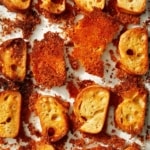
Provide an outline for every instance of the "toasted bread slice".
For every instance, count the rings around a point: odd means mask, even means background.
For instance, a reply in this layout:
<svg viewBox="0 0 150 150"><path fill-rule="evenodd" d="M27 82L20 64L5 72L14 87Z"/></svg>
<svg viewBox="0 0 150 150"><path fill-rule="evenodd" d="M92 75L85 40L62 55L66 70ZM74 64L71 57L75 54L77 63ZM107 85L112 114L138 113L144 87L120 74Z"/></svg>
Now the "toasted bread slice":
<svg viewBox="0 0 150 150"><path fill-rule="evenodd" d="M54 97L48 96L44 96L40 95L38 98L36 103L35 104L36 111L38 116L39 116L42 128L42 135L46 137L51 141L49 142L55 142L59 140L64 137L67 133L69 128L68 123L68 118L67 114L68 112L68 108L67 110L61 102Z"/></svg>
<svg viewBox="0 0 150 150"><path fill-rule="evenodd" d="M128 147L123 150L140 150L140 148L131 146Z"/></svg>
<svg viewBox="0 0 150 150"><path fill-rule="evenodd" d="M144 12L146 8L146 0L117 0L117 6L121 11L131 14L140 14Z"/></svg>
<svg viewBox="0 0 150 150"><path fill-rule="evenodd" d="M15 81L23 81L25 77L26 73L26 66L27 50L27 46L25 41L21 38L14 38L16 39L11 39L4 42L0 45L0 64L1 72L8 78Z"/></svg>
<svg viewBox="0 0 150 150"><path fill-rule="evenodd" d="M130 74L141 75L145 74L148 70L148 33L146 29L138 27L130 29L129 29L122 34L119 41L119 46L118 46L120 57L120 67L128 73Z"/></svg>
<svg viewBox="0 0 150 150"><path fill-rule="evenodd" d="M60 14L61 13L65 10L66 6L66 0L60 0L55 2L51 0L42 0L40 6L40 8L54 14Z"/></svg>
<svg viewBox="0 0 150 150"><path fill-rule="evenodd" d="M15 91L4 91L0 93L0 106L1 110L0 117L0 137L11 138L16 137L19 131L20 125L20 119L21 103L21 94L19 92Z"/></svg>
<svg viewBox="0 0 150 150"><path fill-rule="evenodd" d="M28 9L30 6L31 0L0 0L0 4L1 3L6 6L9 10L14 11L20 11Z"/></svg>
<svg viewBox="0 0 150 150"><path fill-rule="evenodd" d="M79 7L83 10L90 12L94 10L94 8L98 8L103 9L105 5L105 0L74 0L78 7Z"/></svg>
<svg viewBox="0 0 150 150"><path fill-rule="evenodd" d="M55 148L50 144L39 142L37 143L36 144L36 150L55 150Z"/></svg>
<svg viewBox="0 0 150 150"><path fill-rule="evenodd" d="M74 113L76 117L81 124L81 125L79 128L80 131L93 134L99 133L102 129L104 124L108 106L109 102L109 99L110 95L108 90L99 86L100 85L92 85L83 89L77 96L74 103L73 107Z"/></svg>
<svg viewBox="0 0 150 150"><path fill-rule="evenodd" d="M145 89L141 88L133 88L129 90L122 93L121 92L121 96L123 100L118 106L116 110L115 111L115 121L117 126L124 131L131 134L137 134L141 133L141 132L143 128L145 117L146 108L147 96L147 92Z"/></svg>

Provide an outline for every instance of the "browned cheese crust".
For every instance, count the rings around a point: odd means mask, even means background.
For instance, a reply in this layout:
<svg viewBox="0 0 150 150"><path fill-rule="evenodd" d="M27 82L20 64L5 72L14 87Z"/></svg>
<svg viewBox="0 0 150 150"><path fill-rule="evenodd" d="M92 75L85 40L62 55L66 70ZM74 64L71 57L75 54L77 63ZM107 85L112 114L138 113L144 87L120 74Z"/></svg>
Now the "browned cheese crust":
<svg viewBox="0 0 150 150"><path fill-rule="evenodd" d="M50 88L53 86L59 86L63 85L66 79L66 72L64 56L64 42L57 34L49 32L45 34L44 39L43 39L40 41L35 41L34 44L31 55L31 66L33 74L34 77L38 85L40 85L46 88Z"/></svg>
<svg viewBox="0 0 150 150"><path fill-rule="evenodd" d="M113 19L109 16L99 10L96 9L96 10L92 12L87 15L75 25L69 35L74 44L74 49L72 55L81 65L85 67L85 69L88 73L93 74L99 76L103 76L103 63L101 59L101 57L108 43L112 41L116 34L119 29L119 23Z"/></svg>

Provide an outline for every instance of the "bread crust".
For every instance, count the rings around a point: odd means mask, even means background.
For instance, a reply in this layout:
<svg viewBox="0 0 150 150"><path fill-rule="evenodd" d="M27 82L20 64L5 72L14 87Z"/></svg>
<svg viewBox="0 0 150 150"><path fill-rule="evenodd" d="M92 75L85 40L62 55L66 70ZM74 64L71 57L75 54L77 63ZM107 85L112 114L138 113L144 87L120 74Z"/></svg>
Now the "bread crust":
<svg viewBox="0 0 150 150"><path fill-rule="evenodd" d="M105 121L109 100L110 95L108 90L98 85L92 85L90 86L89 86L80 91L80 92L77 96L73 105L73 109L75 116L80 123L81 125L79 128L80 131L88 133L95 134L99 133L102 129Z"/></svg>
<svg viewBox="0 0 150 150"><path fill-rule="evenodd" d="M21 104L21 95L18 91L14 91L8 90L0 93L0 106L1 110L0 117L0 137L7 138L13 138L17 136L19 131L20 125L20 120Z"/></svg>
<svg viewBox="0 0 150 150"><path fill-rule="evenodd" d="M25 77L26 73L26 68L27 50L27 46L25 41L21 38L14 38L16 39L11 39L4 42L0 45L0 54L1 52L0 59L0 64L1 72L8 78L14 81L23 81Z"/></svg>
<svg viewBox="0 0 150 150"><path fill-rule="evenodd" d="M14 11L22 11L26 10L30 7L31 1L32 0L0 0L0 4L1 3L6 6L9 10Z"/></svg>
<svg viewBox="0 0 150 150"><path fill-rule="evenodd" d="M119 9L121 11L126 13L135 15L140 14L144 12L146 8L146 0L117 0L117 6Z"/></svg>
<svg viewBox="0 0 150 150"><path fill-rule="evenodd" d="M67 133L69 129L68 120L68 109L61 103L59 102L61 101L56 98L51 96L38 95L37 102L36 100L35 106L36 112L40 119L42 130L42 135L47 138L51 142L55 142L59 140L64 137Z"/></svg>
<svg viewBox="0 0 150 150"><path fill-rule="evenodd" d="M133 28L129 29L123 33L120 37L119 43L118 47L120 56L120 61L118 62L118 66L127 72L127 73L135 75L141 75L145 74L148 70L148 33L146 29L145 28L137 27L135 28Z"/></svg>
<svg viewBox="0 0 150 150"><path fill-rule="evenodd" d="M130 134L140 134L143 128L144 124L146 108L147 96L147 91L143 88L139 88L136 87L132 88L127 91L122 92L121 95L121 96L123 100L117 107L115 111L115 120L117 127L118 127L122 130Z"/></svg>

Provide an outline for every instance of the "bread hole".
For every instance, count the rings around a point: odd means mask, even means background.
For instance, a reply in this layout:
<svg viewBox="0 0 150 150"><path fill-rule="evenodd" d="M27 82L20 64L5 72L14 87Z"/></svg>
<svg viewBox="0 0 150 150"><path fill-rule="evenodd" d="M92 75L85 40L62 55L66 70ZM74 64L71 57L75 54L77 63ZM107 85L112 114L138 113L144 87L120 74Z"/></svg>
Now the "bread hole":
<svg viewBox="0 0 150 150"><path fill-rule="evenodd" d="M12 122L11 121L11 117L8 117L6 121L6 123Z"/></svg>
<svg viewBox="0 0 150 150"><path fill-rule="evenodd" d="M48 131L48 136L50 136L50 137L54 135L55 133L55 132L54 128L49 128Z"/></svg>
<svg viewBox="0 0 150 150"><path fill-rule="evenodd" d="M123 123L123 118L120 118L120 122Z"/></svg>
<svg viewBox="0 0 150 150"><path fill-rule="evenodd" d="M80 117L85 121L87 121L87 118L83 116Z"/></svg>
<svg viewBox="0 0 150 150"><path fill-rule="evenodd" d="M14 72L15 71L17 70L17 65L13 64L12 63L11 68Z"/></svg>
<svg viewBox="0 0 150 150"><path fill-rule="evenodd" d="M11 117L8 117L5 121L0 123L1 124L6 124L10 122L11 122Z"/></svg>
<svg viewBox="0 0 150 150"><path fill-rule="evenodd" d="M93 4L93 2L91 1L89 1L89 6L92 6Z"/></svg>
<svg viewBox="0 0 150 150"><path fill-rule="evenodd" d="M57 114L53 114L51 118L51 120L56 121L54 120L58 120L59 116Z"/></svg>
<svg viewBox="0 0 150 150"><path fill-rule="evenodd" d="M128 0L128 2L133 2L133 0Z"/></svg>
<svg viewBox="0 0 150 150"><path fill-rule="evenodd" d="M130 56L134 55L134 53L132 49L128 49L126 52L126 54Z"/></svg>
<svg viewBox="0 0 150 150"><path fill-rule="evenodd" d="M135 116L139 114L138 110L137 112L136 110L134 113Z"/></svg>
<svg viewBox="0 0 150 150"><path fill-rule="evenodd" d="M45 108L45 104L43 102L41 105L42 108Z"/></svg>
<svg viewBox="0 0 150 150"><path fill-rule="evenodd" d="M134 9L131 5L130 9L133 10Z"/></svg>
<svg viewBox="0 0 150 150"><path fill-rule="evenodd" d="M16 106L14 105L12 105L11 109L14 110L16 110Z"/></svg>
<svg viewBox="0 0 150 150"><path fill-rule="evenodd" d="M137 97L133 99L134 102L138 104L140 103L140 99Z"/></svg>
<svg viewBox="0 0 150 150"><path fill-rule="evenodd" d="M126 114L126 119L129 123L132 119L132 116L128 114L127 116Z"/></svg>
<svg viewBox="0 0 150 150"><path fill-rule="evenodd" d="M4 101L8 100L9 96L10 95L6 95L4 98Z"/></svg>
<svg viewBox="0 0 150 150"><path fill-rule="evenodd" d="M139 53L138 52L137 57L141 57L142 55L143 54Z"/></svg>
<svg viewBox="0 0 150 150"><path fill-rule="evenodd" d="M46 113L45 116L48 117L49 115L49 113Z"/></svg>
<svg viewBox="0 0 150 150"><path fill-rule="evenodd" d="M17 96L13 96L14 101L16 98L17 100Z"/></svg>

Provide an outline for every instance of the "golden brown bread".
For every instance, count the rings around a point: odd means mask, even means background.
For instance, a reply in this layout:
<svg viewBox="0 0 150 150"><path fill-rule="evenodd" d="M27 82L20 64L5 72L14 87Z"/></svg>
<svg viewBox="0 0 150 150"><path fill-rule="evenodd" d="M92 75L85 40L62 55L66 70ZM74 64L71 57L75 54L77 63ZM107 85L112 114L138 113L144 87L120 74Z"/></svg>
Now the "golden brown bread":
<svg viewBox="0 0 150 150"><path fill-rule="evenodd" d="M146 8L146 0L117 0L117 6L120 10L121 11L131 14L140 14L144 12Z"/></svg>
<svg viewBox="0 0 150 150"><path fill-rule="evenodd" d="M36 150L55 150L55 149L52 145L47 143L37 142L36 145Z"/></svg>
<svg viewBox="0 0 150 150"><path fill-rule="evenodd" d="M128 147L123 150L140 150L140 148L131 146Z"/></svg>
<svg viewBox="0 0 150 150"><path fill-rule="evenodd" d="M80 131L93 134L99 133L102 129L104 124L108 106L109 102L109 99L110 95L108 90L98 85L92 85L90 86L89 86L80 91L75 100L73 107L74 113L77 119L81 124L81 125L79 128Z"/></svg>
<svg viewBox="0 0 150 150"><path fill-rule="evenodd" d="M21 95L20 93L16 91L12 91L8 90L9 91L4 91L0 93L0 111L1 109L0 118L0 137L12 138L17 136L18 132L19 132L20 124L20 119L21 103Z"/></svg>
<svg viewBox="0 0 150 150"><path fill-rule="evenodd" d="M94 0L74 0L78 7L79 7L83 10L90 12L94 10L94 8L98 8L103 9L105 5L105 0L96 0L98 1Z"/></svg>
<svg viewBox="0 0 150 150"><path fill-rule="evenodd" d="M23 81L25 77L26 73L26 70L27 48L26 42L21 38L14 38L16 39L11 39L4 42L0 45L0 64L1 72L8 78L15 81Z"/></svg>
<svg viewBox="0 0 150 150"><path fill-rule="evenodd" d="M143 128L145 117L146 108L147 96L147 92L145 89L141 88L134 87L127 91L122 92L121 95L121 96L123 100L117 107L115 111L115 120L117 127L118 127L122 130L128 133L133 134L140 134Z"/></svg>
<svg viewBox="0 0 150 150"><path fill-rule="evenodd" d="M1 3L6 6L9 10L14 11L22 11L28 9L30 6L31 0L0 0L0 4Z"/></svg>
<svg viewBox="0 0 150 150"><path fill-rule="evenodd" d="M55 142L59 140L64 137L67 133L69 129L68 122L68 117L67 112L68 114L68 109L65 107L64 107L63 103L59 103L61 102L56 98L51 96L45 96L39 95L37 100L35 104L35 108L38 116L39 116L41 124L42 130L42 135L46 137L51 141L49 142Z"/></svg>
<svg viewBox="0 0 150 150"><path fill-rule="evenodd" d="M40 9L41 9L45 10L50 13L56 14L60 14L61 13L65 10L66 6L66 0L59 0L55 2L56 1L50 0L41 0L40 7L39 5Z"/></svg>
<svg viewBox="0 0 150 150"><path fill-rule="evenodd" d="M136 28L129 29L123 33L120 37L119 43L118 47L120 56L120 62L118 63L120 67L128 73L130 74L141 75L145 74L148 70L148 33L146 29L140 27L136 27Z"/></svg>

